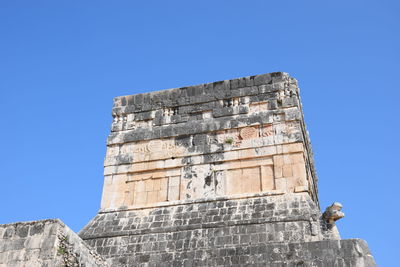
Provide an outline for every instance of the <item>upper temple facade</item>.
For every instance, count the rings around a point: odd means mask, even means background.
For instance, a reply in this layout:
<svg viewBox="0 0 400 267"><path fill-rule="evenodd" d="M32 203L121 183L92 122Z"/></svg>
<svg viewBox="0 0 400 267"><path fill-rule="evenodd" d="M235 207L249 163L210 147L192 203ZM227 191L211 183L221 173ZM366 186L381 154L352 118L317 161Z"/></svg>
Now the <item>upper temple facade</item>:
<svg viewBox="0 0 400 267"><path fill-rule="evenodd" d="M272 73L136 95L115 97L112 112L113 119L104 164L104 184L100 209L95 216L77 235L58 219L0 225L0 267L83 266L157 266L273 266L372 267L376 265L366 242L360 239L341 239L335 222L344 217L341 203L335 202L322 213L319 206L317 182L311 146L305 126L297 81L285 72Z"/></svg>
<svg viewBox="0 0 400 267"><path fill-rule="evenodd" d="M112 131L108 139L104 173L105 179L101 209L112 209L126 207L146 207L198 199L224 196L230 198L247 195L280 194L307 192L318 205L316 181L311 149L302 114L297 81L284 72L261 75L136 95L118 97L114 99Z"/></svg>

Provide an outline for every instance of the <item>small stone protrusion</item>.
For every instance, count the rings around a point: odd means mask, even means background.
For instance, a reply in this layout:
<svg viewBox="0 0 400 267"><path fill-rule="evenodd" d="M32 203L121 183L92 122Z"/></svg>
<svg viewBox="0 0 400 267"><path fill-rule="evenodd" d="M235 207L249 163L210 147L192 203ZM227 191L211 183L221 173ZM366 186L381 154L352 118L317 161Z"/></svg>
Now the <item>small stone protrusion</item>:
<svg viewBox="0 0 400 267"><path fill-rule="evenodd" d="M341 210L343 206L342 205L342 204L338 202L334 202L331 206L328 206L322 216L325 222L326 222L329 224L334 224L335 222L336 221L344 217L345 215Z"/></svg>

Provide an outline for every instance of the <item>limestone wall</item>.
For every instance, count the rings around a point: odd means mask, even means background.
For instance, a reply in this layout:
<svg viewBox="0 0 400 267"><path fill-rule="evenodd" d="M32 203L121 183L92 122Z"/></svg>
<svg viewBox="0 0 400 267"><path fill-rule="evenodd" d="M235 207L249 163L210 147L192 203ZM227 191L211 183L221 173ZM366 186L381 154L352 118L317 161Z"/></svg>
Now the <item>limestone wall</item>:
<svg viewBox="0 0 400 267"><path fill-rule="evenodd" d="M0 225L0 267L40 267L47 266L51 267L56 266L94 266L108 266L101 257L84 242L71 230L59 220L44 220L18 223Z"/></svg>
<svg viewBox="0 0 400 267"><path fill-rule="evenodd" d="M112 131L108 140L108 147L105 162L105 181L101 206L103 210L124 207L151 207L158 203L221 196L235 196L243 194L308 192L317 204L316 182L308 136L304 126L296 80L283 73L273 73L218 82L137 95L118 97L114 99Z"/></svg>
<svg viewBox="0 0 400 267"><path fill-rule="evenodd" d="M194 254L204 252L203 258L212 250L242 247L243 250L250 246L260 246L267 243L286 242L302 242L323 240L323 234L319 222L320 214L316 206L307 193L299 194L262 196L236 199L229 198L205 199L181 202L177 205L168 205L152 208L106 212L99 213L79 234L82 238L100 254L104 256L112 266L131 266L149 262L163 262L167 259L171 263L180 259L182 253Z"/></svg>
<svg viewBox="0 0 400 267"><path fill-rule="evenodd" d="M212 199L202 199L180 202L176 205L165 203L156 208L143 208L99 213L79 234L84 240L106 259L111 266L233 266L253 266L258 263L267 266L322 266L375 266L367 246L361 241L338 241L329 239L329 234L320 222L321 214L307 192L294 194L264 195L235 199L231 197Z"/></svg>

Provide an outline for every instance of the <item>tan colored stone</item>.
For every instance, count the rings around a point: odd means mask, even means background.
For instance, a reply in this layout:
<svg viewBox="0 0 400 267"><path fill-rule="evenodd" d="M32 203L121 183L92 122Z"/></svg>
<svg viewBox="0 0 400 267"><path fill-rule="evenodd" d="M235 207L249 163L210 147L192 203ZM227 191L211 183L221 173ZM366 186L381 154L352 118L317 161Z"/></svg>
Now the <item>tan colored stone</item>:
<svg viewBox="0 0 400 267"><path fill-rule="evenodd" d="M290 193L294 192L294 189L297 185L297 179L293 177L287 177L283 179L286 179L287 190L286 192Z"/></svg>
<svg viewBox="0 0 400 267"><path fill-rule="evenodd" d="M130 206L134 204L134 201L135 183L130 183L126 185L127 190L125 190L125 194L124 205L126 206Z"/></svg>
<svg viewBox="0 0 400 267"><path fill-rule="evenodd" d="M180 186L169 186L168 189L168 201L179 200L180 198Z"/></svg>
<svg viewBox="0 0 400 267"><path fill-rule="evenodd" d="M166 174L164 170L162 170L160 171L145 172L137 173L130 174L130 180L144 180L153 178L154 179L158 178L162 178L166 176Z"/></svg>
<svg viewBox="0 0 400 267"><path fill-rule="evenodd" d="M175 176L180 176L181 174L181 169L179 168L174 168L176 169L172 169L164 170L166 175L165 175L166 177Z"/></svg>
<svg viewBox="0 0 400 267"><path fill-rule="evenodd" d="M282 172L283 177L292 177L293 173L292 172L292 165L290 164L286 164L283 166L283 170L282 168L283 174Z"/></svg>
<svg viewBox="0 0 400 267"><path fill-rule="evenodd" d="M157 196L157 202L163 202L168 200L167 197L168 194L166 193L168 192L166 188L165 190L159 190Z"/></svg>
<svg viewBox="0 0 400 267"><path fill-rule="evenodd" d="M306 180L306 176L307 177L305 165L301 163L295 163L297 164L292 164L293 174L294 177L304 180Z"/></svg>
<svg viewBox="0 0 400 267"><path fill-rule="evenodd" d="M274 165L274 177L277 178L282 178L283 176L283 166L278 166Z"/></svg>
<svg viewBox="0 0 400 267"><path fill-rule="evenodd" d="M105 166L104 169L104 173L103 171L104 176L115 174L117 171L117 167L115 166Z"/></svg>
<svg viewBox="0 0 400 267"><path fill-rule="evenodd" d="M146 190L146 185L145 181L138 181L137 183L136 181L135 187L135 191L138 192L145 192Z"/></svg>
<svg viewBox="0 0 400 267"><path fill-rule="evenodd" d="M291 159L291 155L289 154L285 154L284 153L283 158L284 165L290 164L292 163Z"/></svg>
<svg viewBox="0 0 400 267"><path fill-rule="evenodd" d="M146 203L148 204L152 203L156 203L158 200L158 192L156 191L148 191L147 194L147 199Z"/></svg>
<svg viewBox="0 0 400 267"><path fill-rule="evenodd" d="M165 179L160 179L160 190L163 191L161 190L167 191L168 185L168 178L163 178Z"/></svg>
<svg viewBox="0 0 400 267"><path fill-rule="evenodd" d="M261 191L261 183L260 170L259 166L254 168L249 168L233 170L229 170L226 177L226 187L227 185L226 192L228 194L232 194L253 193L257 193Z"/></svg>
<svg viewBox="0 0 400 267"><path fill-rule="evenodd" d="M151 152L157 152L161 150L163 146L163 142L160 140L151 140L147 145L147 150Z"/></svg>
<svg viewBox="0 0 400 267"><path fill-rule="evenodd" d="M282 145L283 149L283 153L288 153L303 152L303 150L304 148L302 143L295 143L291 144L286 144Z"/></svg>
<svg viewBox="0 0 400 267"><path fill-rule="evenodd" d="M117 146L107 146L107 148L106 155L109 156L117 156L119 153L119 147Z"/></svg>
<svg viewBox="0 0 400 267"><path fill-rule="evenodd" d="M161 190L161 180L163 179L154 179L153 182L153 187L155 191L157 191Z"/></svg>
<svg viewBox="0 0 400 267"><path fill-rule="evenodd" d="M145 169L142 170L150 170L161 169L165 168L165 162L162 160L158 160L156 161L152 161L148 162L145 166Z"/></svg>
<svg viewBox="0 0 400 267"><path fill-rule="evenodd" d="M239 155L240 159L253 158L257 156L256 150L254 149L247 149L239 151Z"/></svg>
<svg viewBox="0 0 400 267"><path fill-rule="evenodd" d="M134 197L134 204L138 205L147 203L147 192L136 192L135 196Z"/></svg>
<svg viewBox="0 0 400 267"><path fill-rule="evenodd" d="M173 167L178 166L182 163L180 163L180 158L179 160L177 159L168 159L166 160L165 161L165 168L169 168Z"/></svg>
<svg viewBox="0 0 400 267"><path fill-rule="evenodd" d="M101 204L101 208L105 208L110 207L111 203L111 198L113 194L111 192L112 180L112 176L105 176L104 179L104 184L103 188Z"/></svg>
<svg viewBox="0 0 400 267"><path fill-rule="evenodd" d="M300 192L307 192L308 191L308 187L306 186L296 186L294 191L297 193Z"/></svg>
<svg viewBox="0 0 400 267"><path fill-rule="evenodd" d="M169 186L179 186L180 184L180 176L172 176L174 177L169 177Z"/></svg>
<svg viewBox="0 0 400 267"><path fill-rule="evenodd" d="M273 129L272 125L263 125L262 131L262 135L263 137L272 136L273 134Z"/></svg>
<svg viewBox="0 0 400 267"><path fill-rule="evenodd" d="M175 145L173 138L169 139L145 141L124 144L120 147L111 145L106 153L113 156L106 159L105 164L115 164L117 153L134 154L134 163L115 166L109 165L105 167L105 176L116 176L112 179L106 179L104 192L108 195L120 195L112 198L104 196L102 207L124 205L139 205L172 200L179 200L182 196L190 198L249 193L257 193L262 191L281 190L288 192L294 192L297 187L307 185L307 178L304 160L303 144L301 142L287 144L281 143L273 145L273 136L275 132L282 135L274 140L281 142L283 134L292 129L288 125L279 121L273 124L224 130L217 133L217 138L220 143L225 143L226 138L232 138L235 143L229 146L224 144L225 149L224 156L216 159L217 164L213 166L213 172L221 173L218 190L212 186L204 187L204 178L210 174L209 155L207 158L198 151L189 152L184 148ZM198 175L191 180L184 179L184 183L181 183L181 170L183 166L181 156L190 156L193 171ZM210 144L210 151L217 151L221 148L215 144ZM147 192L147 196L143 196L142 192ZM262 106L258 105L258 109Z"/></svg>
<svg viewBox="0 0 400 267"><path fill-rule="evenodd" d="M280 179L275 179L275 183L277 191L278 190L280 190L284 192L287 192L287 179L285 178L278 178Z"/></svg>
<svg viewBox="0 0 400 267"><path fill-rule="evenodd" d="M145 189L147 192L155 190L154 189L154 180L152 179L149 179L145 180Z"/></svg>
<svg viewBox="0 0 400 267"><path fill-rule="evenodd" d="M284 164L283 160L283 156L279 155L275 155L277 156L273 156L273 158L274 166L279 167L283 166Z"/></svg>
<svg viewBox="0 0 400 267"><path fill-rule="evenodd" d="M257 193L261 191L261 181L260 167L257 167L253 168L243 169L243 177L245 177L245 179L241 182L244 184L248 184L250 185L250 189L249 193Z"/></svg>
<svg viewBox="0 0 400 267"><path fill-rule="evenodd" d="M226 194L230 195L233 194L237 194L241 193L241 179L242 171L241 169L237 169L235 170L231 170L227 171L226 178L225 176L226 182L225 181L226 187L226 191L225 189Z"/></svg>
<svg viewBox="0 0 400 267"><path fill-rule="evenodd" d="M246 127L240 130L240 137L243 139L248 139L257 138L258 136L258 129L257 129L253 127Z"/></svg>
<svg viewBox="0 0 400 267"><path fill-rule="evenodd" d="M273 166L261 166L261 183L262 191L270 191L275 189L274 177Z"/></svg>
<svg viewBox="0 0 400 267"><path fill-rule="evenodd" d="M162 160L169 157L168 151L164 150L159 150L161 151L157 151L146 153L145 156L145 161L153 161Z"/></svg>
<svg viewBox="0 0 400 267"><path fill-rule="evenodd" d="M289 155L291 156L291 159L292 163L300 163L304 164L304 158L303 153L297 153Z"/></svg>

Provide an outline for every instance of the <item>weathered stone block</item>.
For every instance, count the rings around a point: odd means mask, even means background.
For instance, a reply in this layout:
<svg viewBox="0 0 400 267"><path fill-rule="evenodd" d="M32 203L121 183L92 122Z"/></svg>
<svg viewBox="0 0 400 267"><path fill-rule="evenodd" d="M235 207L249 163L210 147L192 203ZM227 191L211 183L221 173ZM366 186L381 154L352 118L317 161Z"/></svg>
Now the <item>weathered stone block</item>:
<svg viewBox="0 0 400 267"><path fill-rule="evenodd" d="M108 266L98 253L95 252L74 233L59 220L44 220L40 221L0 225L1 233L6 229L7 235L0 238L0 266L31 266L35 267L48 266Z"/></svg>

